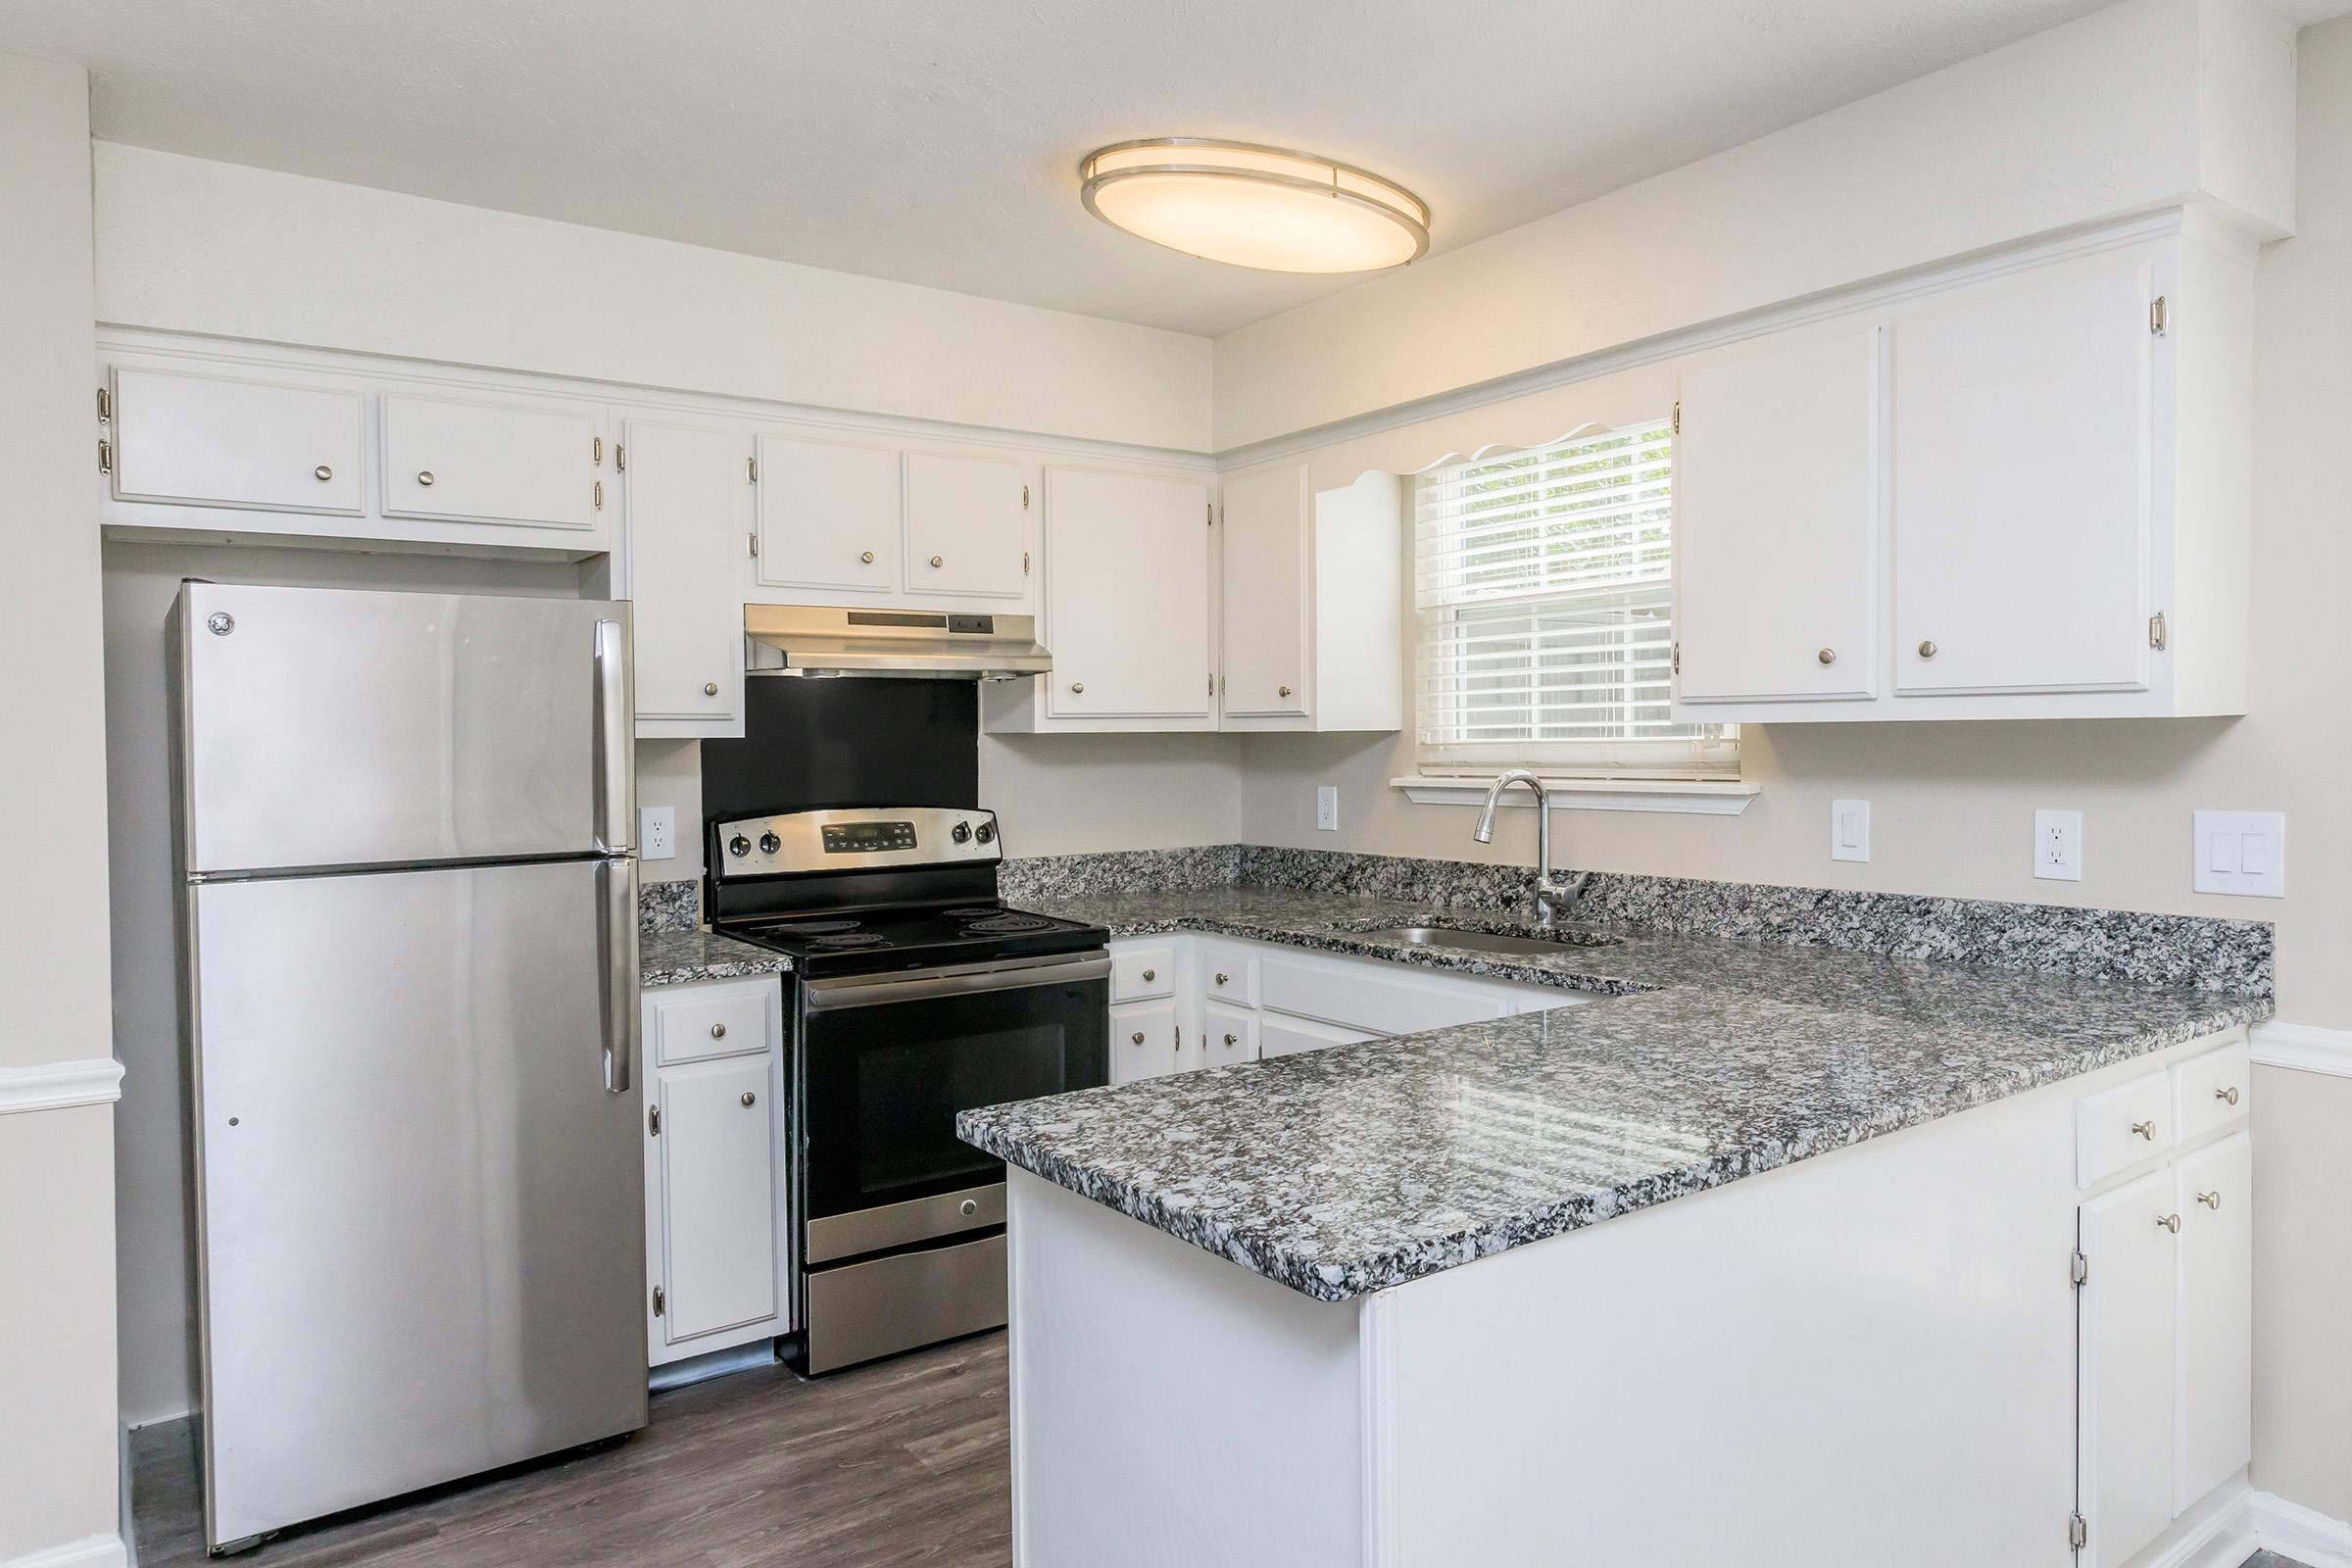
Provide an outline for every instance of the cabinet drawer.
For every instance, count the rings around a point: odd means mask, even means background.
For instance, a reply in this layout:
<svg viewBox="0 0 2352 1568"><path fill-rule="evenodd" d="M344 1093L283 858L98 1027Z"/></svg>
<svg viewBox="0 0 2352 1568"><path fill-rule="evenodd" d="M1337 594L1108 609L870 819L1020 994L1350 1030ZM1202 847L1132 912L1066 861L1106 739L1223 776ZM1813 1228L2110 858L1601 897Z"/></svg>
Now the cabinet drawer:
<svg viewBox="0 0 2352 1568"><path fill-rule="evenodd" d="M596 526L598 473L594 444L600 431L595 417L583 411L391 395L382 398L384 509L385 514L587 530Z"/></svg>
<svg viewBox="0 0 2352 1568"><path fill-rule="evenodd" d="M1261 961L1259 983L1260 1004L1266 1008L1381 1035L1408 1033L1506 1015L1511 1000L1503 991L1471 990L1434 977L1390 977L1363 972L1372 965L1307 962L1289 958L1269 958Z"/></svg>
<svg viewBox="0 0 2352 1568"><path fill-rule="evenodd" d="M358 392L123 368L114 370L115 466L112 489L116 499L358 516L363 513L363 399Z"/></svg>
<svg viewBox="0 0 2352 1568"><path fill-rule="evenodd" d="M2252 1080L2249 1046L2241 1042L2204 1054L2173 1067L2172 1074L2175 1093L2174 1116L2180 1140L2189 1140L2218 1129L2241 1122L2250 1115Z"/></svg>
<svg viewBox="0 0 2352 1568"><path fill-rule="evenodd" d="M751 1053L764 1053L770 1045L767 1029L768 999L775 982L764 985L689 990L672 997L657 997L654 1002L654 1051L657 1063L664 1065Z"/></svg>
<svg viewBox="0 0 2352 1568"><path fill-rule="evenodd" d="M2164 1070L2154 1070L2076 1102L2079 1185L2087 1188L2162 1151L2171 1149L2177 1141L2170 1077Z"/></svg>
<svg viewBox="0 0 2352 1568"><path fill-rule="evenodd" d="M1176 974L1175 952L1173 946L1152 946L1111 950L1111 1002L1121 1003L1173 995Z"/></svg>
<svg viewBox="0 0 2352 1568"><path fill-rule="evenodd" d="M1260 1059L1271 1060L1279 1057L1339 1046L1356 1044L1379 1038L1376 1033L1354 1030L1309 1020L1265 1013L1259 1017L1258 1041Z"/></svg>
<svg viewBox="0 0 2352 1568"><path fill-rule="evenodd" d="M1258 1004L1259 955L1245 947L1228 944L1208 944L1201 951L1202 994L1207 1000L1236 1007L1254 1008Z"/></svg>

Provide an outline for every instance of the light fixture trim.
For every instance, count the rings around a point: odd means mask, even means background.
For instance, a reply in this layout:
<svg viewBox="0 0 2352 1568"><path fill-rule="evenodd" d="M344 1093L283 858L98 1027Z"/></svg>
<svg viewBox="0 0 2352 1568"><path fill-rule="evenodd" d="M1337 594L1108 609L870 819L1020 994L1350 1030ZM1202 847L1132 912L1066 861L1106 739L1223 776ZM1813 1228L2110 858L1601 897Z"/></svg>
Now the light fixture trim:
<svg viewBox="0 0 2352 1568"><path fill-rule="evenodd" d="M1211 260L1223 260L1144 232L1107 215L1097 200L1099 192L1133 178L1173 176L1226 180L1304 192L1340 200L1389 221L1411 241L1410 255L1359 269L1259 269L1326 273L1379 270L1413 263L1428 253L1430 242L1430 209L1417 195L1396 182L1353 164L1292 148L1220 138L1169 136L1138 138L1099 147L1078 161L1082 202L1090 213L1120 231L1181 253ZM1107 157L1147 150L1202 154L1231 153L1288 162L1317 171L1319 177L1231 162L1181 157L1103 170L1101 165ZM1226 265L1256 265L1230 261Z"/></svg>

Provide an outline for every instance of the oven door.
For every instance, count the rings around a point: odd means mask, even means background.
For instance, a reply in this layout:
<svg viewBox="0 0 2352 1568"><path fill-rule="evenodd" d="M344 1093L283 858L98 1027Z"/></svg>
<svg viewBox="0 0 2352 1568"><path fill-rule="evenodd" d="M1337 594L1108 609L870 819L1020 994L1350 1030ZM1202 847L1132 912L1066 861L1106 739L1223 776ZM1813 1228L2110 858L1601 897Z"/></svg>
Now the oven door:
<svg viewBox="0 0 2352 1568"><path fill-rule="evenodd" d="M972 1229L1003 1224L1003 1163L956 1139L954 1120L960 1110L1102 1085L1107 1079L1108 959L1099 951L922 972L818 980L803 983L800 1092L805 1264L810 1267Z"/></svg>

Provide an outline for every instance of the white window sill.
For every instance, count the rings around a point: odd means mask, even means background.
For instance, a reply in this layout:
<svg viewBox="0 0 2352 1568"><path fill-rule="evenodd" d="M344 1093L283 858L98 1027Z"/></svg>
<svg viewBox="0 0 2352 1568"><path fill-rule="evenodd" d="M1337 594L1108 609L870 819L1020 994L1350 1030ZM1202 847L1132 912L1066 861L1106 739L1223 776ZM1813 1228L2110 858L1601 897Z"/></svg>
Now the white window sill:
<svg viewBox="0 0 2352 1568"><path fill-rule="evenodd" d="M1717 815L1737 815L1743 812L1761 789L1740 779L1705 780L1545 778L1553 808ZM1414 803L1481 807L1493 780L1472 777L1415 776L1391 780ZM1505 794L1501 804L1510 807L1533 807L1534 793L1516 787Z"/></svg>

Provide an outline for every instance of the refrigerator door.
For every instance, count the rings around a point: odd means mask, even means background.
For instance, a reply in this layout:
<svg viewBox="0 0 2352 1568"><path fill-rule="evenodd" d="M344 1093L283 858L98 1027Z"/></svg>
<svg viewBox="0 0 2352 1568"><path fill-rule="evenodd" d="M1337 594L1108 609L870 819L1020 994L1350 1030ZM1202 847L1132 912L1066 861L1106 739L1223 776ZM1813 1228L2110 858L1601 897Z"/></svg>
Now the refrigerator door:
<svg viewBox="0 0 2352 1568"><path fill-rule="evenodd" d="M170 625L185 870L213 874L293 868L495 859L626 851L632 843L629 607L625 603L186 583Z"/></svg>
<svg viewBox="0 0 2352 1568"><path fill-rule="evenodd" d="M215 1545L639 1427L648 1419L640 1098L630 1087L636 1013L614 976L635 977L634 865L617 858L208 883L189 888L207 1527Z"/></svg>

